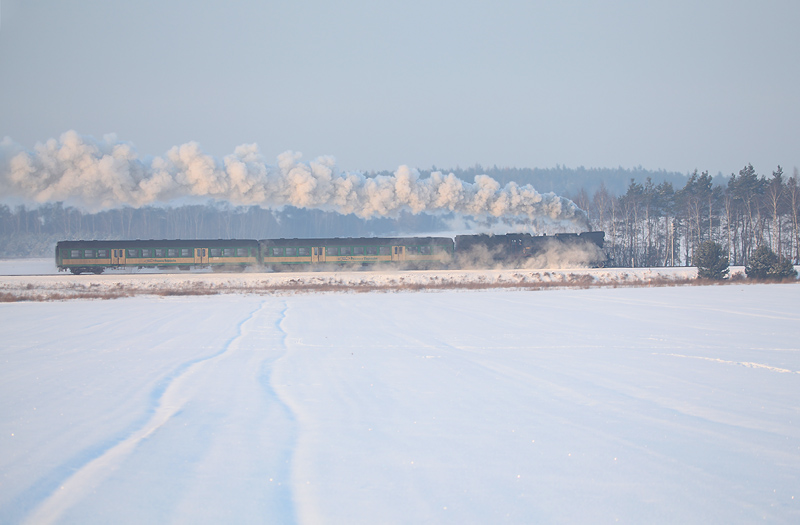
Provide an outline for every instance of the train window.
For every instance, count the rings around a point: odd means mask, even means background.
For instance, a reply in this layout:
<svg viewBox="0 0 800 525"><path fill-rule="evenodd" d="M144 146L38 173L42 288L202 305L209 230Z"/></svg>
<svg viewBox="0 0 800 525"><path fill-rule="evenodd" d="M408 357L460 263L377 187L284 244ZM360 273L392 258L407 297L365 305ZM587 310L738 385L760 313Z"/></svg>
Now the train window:
<svg viewBox="0 0 800 525"><path fill-rule="evenodd" d="M378 248L378 254L381 255L391 255L391 247L389 246L381 246L379 247Z"/></svg>
<svg viewBox="0 0 800 525"><path fill-rule="evenodd" d="M275 247L271 248L271 255L274 256L282 256L283 254L283 248L278 248Z"/></svg>
<svg viewBox="0 0 800 525"><path fill-rule="evenodd" d="M165 257L165 249L154 249L154 256L157 257Z"/></svg>
<svg viewBox="0 0 800 525"><path fill-rule="evenodd" d="M353 255L363 255L364 253L364 247L353 247Z"/></svg>
<svg viewBox="0 0 800 525"><path fill-rule="evenodd" d="M178 250L176 249L167 249L167 256L170 257L177 257L178 254Z"/></svg>
<svg viewBox="0 0 800 525"><path fill-rule="evenodd" d="M337 255L337 248L333 247L326 247L325 250L326 255Z"/></svg>
<svg viewBox="0 0 800 525"><path fill-rule="evenodd" d="M295 256L296 250L296 248L292 247L289 247L285 248L285 255L288 256Z"/></svg>
<svg viewBox="0 0 800 525"><path fill-rule="evenodd" d="M210 250L209 248L209 253L210 257L220 257L221 255L221 249L217 248L211 248Z"/></svg>
<svg viewBox="0 0 800 525"><path fill-rule="evenodd" d="M70 253L70 258L81 258L81 251L79 250L71 250Z"/></svg>
<svg viewBox="0 0 800 525"><path fill-rule="evenodd" d="M407 246L406 249L406 253L409 254L414 254L418 253L418 247L412 246Z"/></svg>
<svg viewBox="0 0 800 525"><path fill-rule="evenodd" d="M142 257L152 257L153 250L151 249L142 249Z"/></svg>
<svg viewBox="0 0 800 525"><path fill-rule="evenodd" d="M366 255L377 255L377 248L379 247L373 246L369 246L367 247L366 248Z"/></svg>
<svg viewBox="0 0 800 525"><path fill-rule="evenodd" d="M94 258L94 250L85 250L84 253L84 257L87 258Z"/></svg>
<svg viewBox="0 0 800 525"><path fill-rule="evenodd" d="M222 255L226 257L230 257L234 256L234 249L232 248L226 248L222 249Z"/></svg>
<svg viewBox="0 0 800 525"><path fill-rule="evenodd" d="M432 252L431 246L420 246L419 249L420 254L426 255L430 255Z"/></svg>
<svg viewBox="0 0 800 525"><path fill-rule="evenodd" d="M237 248L236 251L236 256L239 257L245 257L249 254L247 252L247 248Z"/></svg>
<svg viewBox="0 0 800 525"><path fill-rule="evenodd" d="M180 250L181 252L181 257L190 257L191 255L191 249L187 248L184 248Z"/></svg>
<svg viewBox="0 0 800 525"><path fill-rule="evenodd" d="M109 257L108 252L108 250L98 250L97 253L97 258L107 258Z"/></svg>
<svg viewBox="0 0 800 525"><path fill-rule="evenodd" d="M310 249L307 247L298 247L297 250L297 255L300 256L309 256L310 254Z"/></svg>
<svg viewBox="0 0 800 525"><path fill-rule="evenodd" d="M127 257L137 257L138 255L138 250L136 249L127 249Z"/></svg>
<svg viewBox="0 0 800 525"><path fill-rule="evenodd" d="M347 256L351 255L352 251L352 248L350 247L340 247L340 255Z"/></svg>

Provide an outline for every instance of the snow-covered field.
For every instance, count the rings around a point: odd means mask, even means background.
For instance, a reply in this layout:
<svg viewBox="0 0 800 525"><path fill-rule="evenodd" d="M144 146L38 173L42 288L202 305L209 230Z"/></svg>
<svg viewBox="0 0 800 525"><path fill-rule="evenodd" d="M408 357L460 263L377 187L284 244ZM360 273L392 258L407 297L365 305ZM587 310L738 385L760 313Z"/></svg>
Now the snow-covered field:
<svg viewBox="0 0 800 525"><path fill-rule="evenodd" d="M800 514L800 285L785 284L591 289L444 291L427 293L245 294L169 297L146 295L109 301L91 300L1 303L0 312L0 523L626 523L799 523ZM42 279L187 279L195 276L125 276L25 277L37 287ZM208 279L265 278L261 275L207 275Z"/></svg>

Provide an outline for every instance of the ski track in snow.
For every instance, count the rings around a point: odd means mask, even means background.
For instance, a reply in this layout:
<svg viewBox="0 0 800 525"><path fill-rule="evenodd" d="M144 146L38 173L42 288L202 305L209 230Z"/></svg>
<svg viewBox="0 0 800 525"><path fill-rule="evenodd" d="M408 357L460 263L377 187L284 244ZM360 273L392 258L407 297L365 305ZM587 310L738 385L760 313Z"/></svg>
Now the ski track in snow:
<svg viewBox="0 0 800 525"><path fill-rule="evenodd" d="M293 430L297 427L297 419L290 406L281 396L275 388L273 371L276 363L285 358L288 350L287 345L287 334L283 326L289 309L288 305L284 299L282 309L274 327L276 331L280 335L281 349L281 356L271 361L265 360L260 369L259 381L268 398L274 400L287 420ZM291 488L292 471L291 469L294 452L296 450L297 436L295 430L291 437L291 447L286 449L279 457L285 468L280 474L281 478L287 481L288 486L279 507L282 515L281 523L292 524L297 522L297 513L294 507L294 499Z"/></svg>
<svg viewBox="0 0 800 525"><path fill-rule="evenodd" d="M151 394L152 405L147 422L134 431L116 441L110 446L97 450L95 456L79 466L73 465L68 469L72 474L60 482L53 492L42 501L26 519L24 523L45 524L61 521L70 509L91 493L117 470L147 440L153 438L191 403L195 401L198 391L210 385L200 375L211 370L223 360L238 352L258 350L258 348L246 348L245 340L254 333L258 334L258 327L254 325L266 307L266 299L245 319L238 324L236 336L226 342L220 351L212 355L184 363L165 379ZM294 436L290 436L283 453L277 455L284 466L278 470L276 486L280 487L275 494L277 502L270 502L274 517L282 523L295 523L291 486L288 482ZM272 364L274 360L264 359L258 369L258 381L263 395L269 403L278 405L278 411L293 424L294 417L289 408L279 397L271 383ZM271 328L280 334L280 354L286 351L285 336L281 324L286 315L287 307L285 300L277 320Z"/></svg>
<svg viewBox="0 0 800 525"><path fill-rule="evenodd" d="M716 358L705 357L701 356L694 356L672 353L655 353L652 355L660 355L684 358L704 360L724 364L741 366L749 368L762 369L780 373L789 373L800 374L800 371L795 371L791 370L759 363L751 362L733 361Z"/></svg>

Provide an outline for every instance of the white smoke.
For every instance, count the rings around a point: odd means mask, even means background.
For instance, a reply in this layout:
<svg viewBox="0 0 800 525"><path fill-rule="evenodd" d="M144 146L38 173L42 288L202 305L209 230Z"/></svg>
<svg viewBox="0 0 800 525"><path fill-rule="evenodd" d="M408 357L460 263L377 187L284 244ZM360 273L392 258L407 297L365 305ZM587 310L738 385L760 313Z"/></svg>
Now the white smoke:
<svg viewBox="0 0 800 525"><path fill-rule="evenodd" d="M547 226L563 230L584 230L588 225L586 214L571 201L551 193L539 193L532 186L510 183L504 187L486 175L476 176L473 183L463 181L454 175L435 172L424 178L414 169L402 165L390 176L368 177L359 172L339 172L332 157L322 157L310 162L302 162L300 153L286 152L278 157L276 166L268 165L255 144L242 145L220 160L203 153L198 144L193 142L173 147L162 156L141 159L133 146L110 135L98 140L69 131L28 151L7 137L0 144L0 198L20 200L27 203L61 202L92 212L127 206L138 207L154 204L165 204L189 197L226 201L236 205L253 205L273 209L290 206L353 214L363 218L394 217L404 210L413 213L448 213L538 227Z"/></svg>

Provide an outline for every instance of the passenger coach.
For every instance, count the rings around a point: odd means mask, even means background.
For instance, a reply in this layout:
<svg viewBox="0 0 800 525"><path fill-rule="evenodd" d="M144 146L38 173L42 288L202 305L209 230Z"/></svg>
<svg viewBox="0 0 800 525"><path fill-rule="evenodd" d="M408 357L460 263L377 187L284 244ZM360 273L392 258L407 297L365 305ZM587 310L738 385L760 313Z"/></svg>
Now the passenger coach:
<svg viewBox="0 0 800 525"><path fill-rule="evenodd" d="M265 267L278 270L283 269L300 269L312 267L359 265L368 266L383 263L392 263L416 267L433 267L443 265L451 261L454 250L454 241L449 237L412 237L410 238L338 238L316 239L271 239L259 241L261 248L262 262Z"/></svg>
<svg viewBox="0 0 800 525"><path fill-rule="evenodd" d="M56 244L56 265L60 271L70 271L75 274L88 273L101 274L106 268L157 268L166 269L175 268L183 270L205 267L221 270L239 270L259 264L259 246L256 240L124 240L120 241L61 241Z"/></svg>

